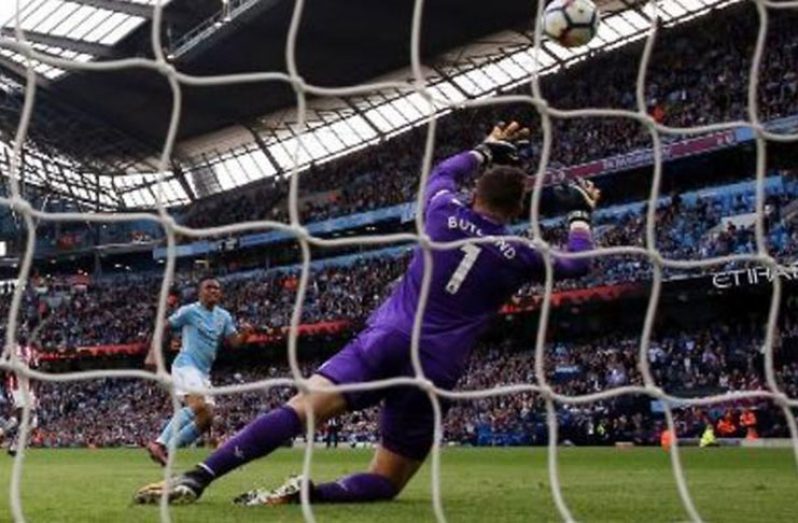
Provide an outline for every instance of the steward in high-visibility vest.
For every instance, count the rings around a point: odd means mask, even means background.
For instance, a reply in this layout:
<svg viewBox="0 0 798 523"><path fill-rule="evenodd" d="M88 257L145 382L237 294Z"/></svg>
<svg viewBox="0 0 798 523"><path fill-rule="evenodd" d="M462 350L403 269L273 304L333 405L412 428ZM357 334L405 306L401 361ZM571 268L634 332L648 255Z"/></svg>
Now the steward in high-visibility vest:
<svg viewBox="0 0 798 523"><path fill-rule="evenodd" d="M703 433L700 439L699 444L701 448L717 445L716 438L713 427L711 423L707 424Z"/></svg>

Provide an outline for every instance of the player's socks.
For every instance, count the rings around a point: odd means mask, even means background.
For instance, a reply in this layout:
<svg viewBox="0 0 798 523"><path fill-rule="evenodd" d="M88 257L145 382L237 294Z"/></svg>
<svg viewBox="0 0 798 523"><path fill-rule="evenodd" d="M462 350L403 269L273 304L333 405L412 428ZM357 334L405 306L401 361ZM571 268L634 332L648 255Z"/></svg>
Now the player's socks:
<svg viewBox="0 0 798 523"><path fill-rule="evenodd" d="M336 481L317 485L312 489L312 502L329 503L346 503L380 501L393 499L398 493L397 489L389 479L377 474L361 473L344 477Z"/></svg>
<svg viewBox="0 0 798 523"><path fill-rule="evenodd" d="M188 407L185 407L178 411L177 416L171 417L169 421L165 426L156 441L166 447L168 447L173 430L178 436L178 447L179 445L179 436L181 429L189 423L194 422L195 414L192 409Z"/></svg>
<svg viewBox="0 0 798 523"><path fill-rule="evenodd" d="M202 434L193 420L191 422L183 426L178 434L176 444L177 447L185 447L196 441Z"/></svg>
<svg viewBox="0 0 798 523"><path fill-rule="evenodd" d="M250 423L218 449L206 460L190 473L206 480L206 485L213 479L217 478L246 463L270 453L291 438L300 434L303 429L301 421L297 414L292 408L284 406L261 416ZM201 474L203 470L207 475Z"/></svg>

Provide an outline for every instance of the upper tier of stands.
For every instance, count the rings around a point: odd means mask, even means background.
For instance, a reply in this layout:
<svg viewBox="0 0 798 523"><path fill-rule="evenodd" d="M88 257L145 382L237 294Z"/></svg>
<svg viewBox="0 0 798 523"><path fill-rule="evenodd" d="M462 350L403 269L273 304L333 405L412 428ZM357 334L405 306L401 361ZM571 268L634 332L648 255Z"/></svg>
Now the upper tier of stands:
<svg viewBox="0 0 798 523"><path fill-rule="evenodd" d="M23 322L38 326L38 344L46 351L70 351L80 346L139 343L147 339L154 324L155 305L162 277L161 271L81 279L79 285L55 284L44 278L30 283L22 311ZM661 198L657 210L657 247L666 258L699 259L733 253L755 253L753 227L750 216L755 204L753 182L744 182ZM403 274L412 246L404 245L313 261L302 319L305 324L340 321L361 322L388 294L392 282ZM288 326L294 305L299 272L299 265L245 271L221 270L219 276L225 283L225 305L238 317L264 327L277 328ZM798 182L773 175L766 180L767 207L766 226L770 251L785 265L794 262L798 253L798 229L793 221L783 219L782 210L798 196ZM592 272L583 278L557 283L555 290L580 289L645 281L651 279L651 267L645 256L597 256ZM598 246L644 245L645 202L605 208L596 214L596 240ZM559 218L546 221L546 235L555 244L563 244L565 228ZM520 290L516 298L540 295L541 286L531 283ZM190 273L178 273L177 278L190 298ZM665 278L681 278L697 272L667 270ZM8 313L8 299L0 302L0 318ZM523 234L524 224L515 226L516 234ZM229 267L237 266L234 255ZM730 268L725 266L711 269L715 271Z"/></svg>

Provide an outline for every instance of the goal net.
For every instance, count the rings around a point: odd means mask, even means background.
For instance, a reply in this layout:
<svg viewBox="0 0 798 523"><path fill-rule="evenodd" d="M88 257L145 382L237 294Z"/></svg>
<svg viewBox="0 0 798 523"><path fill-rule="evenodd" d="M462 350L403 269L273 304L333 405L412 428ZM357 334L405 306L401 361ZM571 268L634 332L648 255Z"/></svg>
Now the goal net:
<svg viewBox="0 0 798 523"><path fill-rule="evenodd" d="M413 93L423 106L426 137L419 186L423 188L434 160L439 117L454 109L433 89L422 56L421 46L425 1L415 1L410 40L412 83L390 81L332 88L307 84L297 62L297 41L306 1L296 0L286 46L287 73L265 71L223 76L201 76L184 73L173 66L160 31L164 7L160 1L144 2L152 7L152 59L130 58L89 61L44 53L21 30L2 34L0 49L23 56L22 67L27 76L24 100L10 158L7 193L0 201L20 218L27 236L10 302L1 368L21 378L45 382L74 382L104 378L128 378L153 381L169 389L175 413L180 406L161 351L155 350L157 371L131 370L80 371L57 374L36 371L20 360L16 347L26 282L31 281L38 222L73 222L114 223L150 220L165 231L166 254L152 346L162 347L168 294L175 278L178 237L195 238L227 236L261 230L283 231L297 240L302 261L288 336L288 359L293 379L272 379L199 391L204 394L225 395L292 385L304 394L312 391L298 356L299 330L310 276L312 248L377 247L404 241L414 242L426 252L425 274L410 351L416 376L337 387L341 391L362 391L401 385L417 386L428 394L435 413L435 439L431 454L432 504L437 521L446 521L440 483L443 428L441 400L463 401L525 393L544 399L548 432L548 470L552 496L563 521L575 519L562 491L558 463L558 406L588 404L628 395L643 395L662 402L668 430L676 436L673 406L703 406L743 400L769 400L780 408L786 420L798 464L798 429L793 411L798 402L784 393L776 376L773 353L783 282L773 277L770 305L763 345L765 388L698 398L673 397L659 385L649 367L649 351L665 272L669 271L704 270L736 264L756 264L777 273L788 269L769 253L764 210L768 143L795 143L798 135L775 132L765 125L759 105L760 75L770 20L786 10L798 7L798 2L754 0L760 30L751 60L746 115L743 120L684 127L667 126L652 115L647 92L647 76L658 35L676 7L667 2L638 3L647 21L632 110L601 107L562 109L547 100L540 85L547 58L542 55L540 24L529 34L534 40L526 94L497 94L460 100L456 108L479 109L492 107L500 114L503 106L525 104L539 117L540 147L528 221L534 245L544 256L546 271L534 357L534 381L479 390L449 391L438 389L424 375L419 354L420 322L427 302L433 249L460 249L466 244L494 243L498 238L488 237L447 244L436 243L424 232L422 191L416 196L415 233L324 238L308 230L300 214L301 163L308 146L306 111L312 97L363 95L388 88ZM104 72L131 68L144 69L161 75L170 85L173 101L168 130L160 158L155 213L47 212L25 198L22 164L37 96L37 77L47 66L68 71ZM166 187L180 122L184 91L189 87L226 86L261 82L282 82L295 90L297 123L286 222L266 220L192 229L177 222L169 213ZM647 129L653 165L644 231L644 246L598 247L589 253L569 254L560 251L544 238L541 215L542 190L563 170L550 165L552 148L557 138L555 124L590 118L622 120ZM548 327L554 287L552 258L555 254L564 258L590 257L598 259L629 255L647 260L651 267L651 291L640 340L637 364L643 382L579 396L561 394L546 373ZM671 259L658 250L656 205L662 195L663 169L669 143L682 139L742 129L752 132L756 158L755 252L697 259ZM20 425L22 448L16 456L10 490L11 508L15 521L24 521L21 487L26 443L31 430L31 402L26 400ZM679 450L679 439L675 436L669 456L680 499L690 520L701 521L686 481ZM302 494L302 509L305 521L315 521L306 482ZM313 461L314 445L305 445L303 475L308 479ZM223 0L226 18L245 2ZM311 416L307 429L307 442L313 442L316 424ZM171 519L165 498L159 510L163 522ZM606 3L606 12L623 10L620 1ZM544 4L540 2L529 21L539 20ZM172 476L172 451L163 478ZM629 39L620 34L618 46Z"/></svg>

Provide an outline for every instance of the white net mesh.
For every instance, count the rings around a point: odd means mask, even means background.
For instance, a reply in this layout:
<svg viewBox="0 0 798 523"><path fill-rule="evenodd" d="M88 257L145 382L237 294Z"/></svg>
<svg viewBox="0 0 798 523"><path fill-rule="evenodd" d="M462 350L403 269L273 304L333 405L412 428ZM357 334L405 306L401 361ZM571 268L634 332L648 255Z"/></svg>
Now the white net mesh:
<svg viewBox="0 0 798 523"><path fill-rule="evenodd" d="M700 406L745 399L768 399L780 407L787 421L798 464L798 429L791 408L798 407L798 400L789 398L779 388L774 370L773 345L782 289L780 278L772 278L772 295L763 347L767 390L737 392L716 396L689 399L672 397L656 384L649 367L647 355L663 280L663 269L697 269L737 262L753 262L777 271L780 263L768 253L763 222L766 141L793 142L798 136L768 132L760 119L757 101L759 73L765 46L769 16L777 16L781 9L798 8L798 2L755 1L760 29L751 63L747 120L685 128L670 127L656 122L648 113L644 92L647 71L658 32L658 4L652 1L647 5L651 23L639 68L636 90L637 111L597 108L564 111L549 106L542 95L538 76L532 76L530 96L501 96L466 102L464 107L516 103L527 103L540 114L543 142L530 217L534 243L546 260L546 279L535 352L535 383L460 392L440 390L424 376L419 354L421 321L429 290L433 249L457 249L468 243L494 243L498 238L488 237L443 244L433 242L424 232L422 211L416 212L416 234L405 233L331 239L318 238L309 233L300 221L298 200L300 176L296 166L290 180L288 224L264 220L196 230L179 225L166 211L161 188L164 175L159 180L157 214L114 214L50 213L36 210L21 195L18 173L37 92L33 60L67 70L107 71L128 68L143 68L157 72L169 81L173 98L170 123L159 166L162 173L168 171L181 114L183 86L212 86L273 81L289 83L295 90L300 129L304 124L309 95L327 96L356 95L389 88L406 89L405 83L364 84L351 87L327 88L306 84L297 68L296 43L305 1L296 0L285 52L289 74L270 72L201 77L184 74L172 67L164 54L160 32L163 8L160 1L153 2L152 45L155 60L132 58L99 63L65 60L36 52L21 31L0 41L1 46L28 57L25 102L16 135L9 179L10 196L0 201L23 217L27 232L26 248L21 260L17 286L13 292L1 369L29 379L61 382L107 378L133 378L156 381L169 388L175 413L180 406L160 351L156 351L157 373L133 370L113 370L52 374L39 372L26 366L13 350L24 286L30 277L36 237L35 220L110 222L147 220L159 223L166 233L167 255L152 346L161 347L168 290L174 279L176 234L194 238L268 229L288 232L296 237L302 253L301 273L288 339L288 358L293 379L274 379L195 392L218 395L294 385L304 394L312 390L301 372L297 352L298 330L310 272L311 248L385 244L409 240L423 247L425 270L412 340L412 362L416 376L335 387L336 391L363 391L399 385L415 385L428 393L435 415L434 446L431 453L432 501L436 520L446 521L440 486L440 454L442 435L441 398L465 400L526 392L540 395L545 399L549 437L548 464L552 495L562 520L574 521L561 487L558 465L556 404L586 404L625 395L644 395L663 401L668 429L676 435L671 405ZM563 396L554 390L546 377L544 347L553 289L552 247L543 239L539 217L540 199L552 143L552 120L594 117L628 119L645 127L650 133L655 164L646 219L646 248L627 247L603 248L580 254L555 253L563 257L596 257L628 254L647 257L653 267L653 281L639 349L638 363L644 386L626 386L583 396ZM656 203L659 198L663 159L662 135L688 136L739 128L748 128L754 133L756 148L756 253L699 260L666 259L656 248ZM424 187L432 162L436 128L436 110L421 63L420 44L424 0L415 0L410 55L415 91L428 105L428 129L420 187ZM22 446L15 459L10 490L11 509L15 521L25 521L20 492L26 442L30 430L31 406L27 401L19 429ZM676 437L670 454L673 473L684 508L691 521L702 521L687 487ZM306 521L315 521L307 484L313 458L313 445L307 443L303 468L302 512ZM171 519L165 497L159 510L163 522ZM307 428L307 441L312 442L315 424L311 413ZM171 477L173 451L163 477ZM540 47L541 35L539 26L535 32L535 44ZM297 159L301 145L301 133L294 154ZM420 190L417 201L419 210L424 204ZM538 21L544 4L538 3Z"/></svg>

